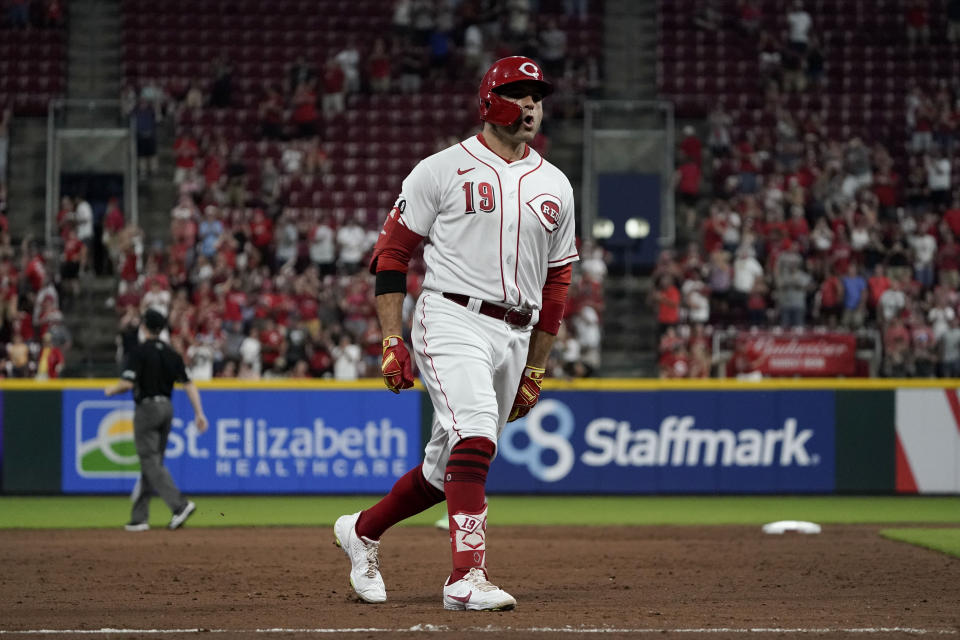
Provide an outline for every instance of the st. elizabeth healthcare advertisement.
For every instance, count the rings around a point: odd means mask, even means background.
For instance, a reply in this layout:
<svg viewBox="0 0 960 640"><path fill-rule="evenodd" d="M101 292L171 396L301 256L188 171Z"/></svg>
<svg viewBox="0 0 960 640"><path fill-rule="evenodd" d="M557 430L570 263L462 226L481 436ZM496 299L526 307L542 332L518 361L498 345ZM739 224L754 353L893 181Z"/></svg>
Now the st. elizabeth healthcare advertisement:
<svg viewBox="0 0 960 640"><path fill-rule="evenodd" d="M193 423L193 411L183 391L174 392L174 421L166 452L166 465L182 490L191 493L384 493L422 457L419 394L387 395L379 391L231 390L202 391L205 412L211 426L201 435ZM130 398L105 398L101 391L69 390L63 393L63 491L70 493L123 493L131 490L140 472L133 437L134 404Z"/></svg>

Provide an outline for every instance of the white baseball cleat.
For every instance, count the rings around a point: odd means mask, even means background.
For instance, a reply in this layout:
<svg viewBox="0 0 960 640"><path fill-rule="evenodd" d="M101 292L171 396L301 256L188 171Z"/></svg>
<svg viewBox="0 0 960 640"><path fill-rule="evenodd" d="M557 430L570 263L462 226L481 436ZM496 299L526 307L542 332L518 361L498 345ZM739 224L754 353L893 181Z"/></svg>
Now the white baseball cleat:
<svg viewBox="0 0 960 640"><path fill-rule="evenodd" d="M360 512L349 515L344 515L337 519L334 526L335 540L336 544L343 549L351 563L350 582L357 595L363 600L370 603L379 603L387 601L385 585L379 570L379 542L369 540L356 534L355 526L359 518Z"/></svg>
<svg viewBox="0 0 960 640"><path fill-rule="evenodd" d="M443 604L445 610L467 610L494 611L513 610L516 605L516 600L505 591L489 582L483 570L476 568L472 568L465 576L452 584L445 584L443 590Z"/></svg>

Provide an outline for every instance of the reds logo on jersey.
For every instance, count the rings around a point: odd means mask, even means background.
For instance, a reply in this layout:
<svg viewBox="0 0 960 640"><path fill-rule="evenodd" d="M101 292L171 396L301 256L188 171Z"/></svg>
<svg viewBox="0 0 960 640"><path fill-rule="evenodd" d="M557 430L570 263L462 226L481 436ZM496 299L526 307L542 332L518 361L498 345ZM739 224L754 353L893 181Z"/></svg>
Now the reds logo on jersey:
<svg viewBox="0 0 960 640"><path fill-rule="evenodd" d="M559 198L550 194L541 194L526 203L527 205L547 231L548 233L552 233L559 227L561 218L561 210L559 202Z"/></svg>
<svg viewBox="0 0 960 640"><path fill-rule="evenodd" d="M541 204L541 213L549 220L555 224L558 224L560 212L558 204L552 201L546 201Z"/></svg>

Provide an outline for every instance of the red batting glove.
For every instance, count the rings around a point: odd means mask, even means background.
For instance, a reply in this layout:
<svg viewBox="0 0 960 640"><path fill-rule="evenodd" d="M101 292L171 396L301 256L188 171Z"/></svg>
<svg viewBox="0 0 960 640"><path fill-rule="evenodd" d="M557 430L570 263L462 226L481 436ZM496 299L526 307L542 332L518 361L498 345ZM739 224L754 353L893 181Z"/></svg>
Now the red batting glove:
<svg viewBox="0 0 960 640"><path fill-rule="evenodd" d="M401 337L396 335L387 337L382 341L383 351L381 368L385 384L389 390L395 393L399 393L401 389L412 388L414 381L411 362L409 353Z"/></svg>
<svg viewBox="0 0 960 640"><path fill-rule="evenodd" d="M525 416L538 401L545 372L545 369L531 366L527 366L524 371L508 422L511 422Z"/></svg>

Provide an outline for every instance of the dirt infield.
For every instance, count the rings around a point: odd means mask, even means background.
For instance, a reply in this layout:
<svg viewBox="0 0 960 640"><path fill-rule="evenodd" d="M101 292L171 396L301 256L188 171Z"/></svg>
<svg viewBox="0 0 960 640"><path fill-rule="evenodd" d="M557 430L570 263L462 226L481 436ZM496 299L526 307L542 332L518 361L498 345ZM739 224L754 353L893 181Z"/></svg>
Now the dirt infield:
<svg viewBox="0 0 960 640"><path fill-rule="evenodd" d="M430 528L397 528L383 538L382 567L390 598L384 606L357 603L348 582L346 557L332 543L331 528L190 529L129 534L121 530L41 531L0 531L0 637L31 637L3 631L128 629L145 631L114 634L60 633L54 637L171 638L199 635L195 633L144 633L157 630L206 629L221 637L268 638L488 637L535 638L595 636L602 629L604 637L652 636L655 630L672 630L671 636L756 637L765 635L833 637L906 635L907 631L882 631L891 628L922 630L944 637L960 636L960 559L880 538L877 526L826 527L821 535L766 536L756 528L734 527L491 527L488 543L491 578L516 596L518 609L501 613L445 612L440 602L440 587L450 567L447 534ZM275 633L254 632L266 629L284 629ZM793 631L757 632L757 628Z"/></svg>

